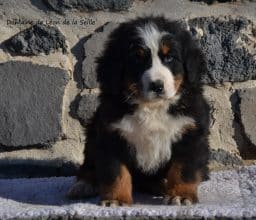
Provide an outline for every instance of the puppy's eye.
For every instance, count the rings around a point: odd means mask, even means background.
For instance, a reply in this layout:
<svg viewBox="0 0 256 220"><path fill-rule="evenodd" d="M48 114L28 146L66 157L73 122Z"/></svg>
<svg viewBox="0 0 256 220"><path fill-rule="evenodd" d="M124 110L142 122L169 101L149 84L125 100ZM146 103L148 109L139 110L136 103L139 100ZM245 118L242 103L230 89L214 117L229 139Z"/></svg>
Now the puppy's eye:
<svg viewBox="0 0 256 220"><path fill-rule="evenodd" d="M145 57L145 50L144 49L140 47L141 48L137 48L136 53L136 55L142 58Z"/></svg>
<svg viewBox="0 0 256 220"><path fill-rule="evenodd" d="M174 57L170 55L166 55L168 56L165 56L163 60L165 64L166 63L171 63L173 61Z"/></svg>
<svg viewBox="0 0 256 220"><path fill-rule="evenodd" d="M136 45L131 45L129 53L130 61L135 62L139 64L144 63L148 61L150 56L150 52L149 48L145 47L147 46L139 45L134 44Z"/></svg>

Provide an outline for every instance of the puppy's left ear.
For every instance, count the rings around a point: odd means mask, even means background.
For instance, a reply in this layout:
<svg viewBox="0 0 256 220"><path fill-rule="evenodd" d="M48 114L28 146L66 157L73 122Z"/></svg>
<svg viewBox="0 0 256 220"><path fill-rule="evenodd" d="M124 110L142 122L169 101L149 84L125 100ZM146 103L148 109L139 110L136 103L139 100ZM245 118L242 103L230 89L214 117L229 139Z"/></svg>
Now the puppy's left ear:
<svg viewBox="0 0 256 220"><path fill-rule="evenodd" d="M192 38L191 34L187 31L182 31L179 36L179 40L180 38L183 48L183 53L184 67L188 81L192 84L196 84L200 83L202 75L206 73L207 73L207 65L205 57L202 51L198 46L196 41Z"/></svg>
<svg viewBox="0 0 256 220"><path fill-rule="evenodd" d="M191 46L187 48L185 54L185 70L187 74L188 81L193 84L197 84L201 82L202 75L207 73L207 65L205 57L200 48L199 48L195 46ZM192 44L195 44L193 43L195 42L191 41Z"/></svg>

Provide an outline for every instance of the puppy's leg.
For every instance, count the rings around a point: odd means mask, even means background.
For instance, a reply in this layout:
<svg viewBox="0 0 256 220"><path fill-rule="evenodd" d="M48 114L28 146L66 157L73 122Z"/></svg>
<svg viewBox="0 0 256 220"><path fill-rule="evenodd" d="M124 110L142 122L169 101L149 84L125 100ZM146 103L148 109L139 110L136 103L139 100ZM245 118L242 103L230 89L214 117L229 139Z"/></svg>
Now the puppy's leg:
<svg viewBox="0 0 256 220"><path fill-rule="evenodd" d="M98 194L98 190L91 170L84 166L83 165L80 169L78 177L76 182L72 185L67 194L67 196L71 199L79 199L91 197L95 196Z"/></svg>
<svg viewBox="0 0 256 220"><path fill-rule="evenodd" d="M124 164L120 164L118 168L119 170L118 174L111 183L101 183L100 186L100 194L101 200L100 204L103 206L114 206L131 205L132 203L132 180L130 172Z"/></svg>
<svg viewBox="0 0 256 220"><path fill-rule="evenodd" d="M198 186L200 182L200 176L198 172L197 176L194 181L190 181L188 182L184 181L182 177L183 167L181 163L175 162L171 165L171 166L168 172L167 177L166 192L166 196L164 202L165 204L180 205L190 205L194 203L198 202L197 191Z"/></svg>

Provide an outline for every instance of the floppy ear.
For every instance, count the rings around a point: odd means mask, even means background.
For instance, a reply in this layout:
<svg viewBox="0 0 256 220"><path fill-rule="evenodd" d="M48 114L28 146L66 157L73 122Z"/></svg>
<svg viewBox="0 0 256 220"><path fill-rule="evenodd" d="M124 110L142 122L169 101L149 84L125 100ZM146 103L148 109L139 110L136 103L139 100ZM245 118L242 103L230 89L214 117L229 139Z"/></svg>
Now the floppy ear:
<svg viewBox="0 0 256 220"><path fill-rule="evenodd" d="M106 50L105 51L102 56L97 59L98 66L97 67L97 79L100 85L101 92L104 94L118 95L121 91L121 87L123 68L123 63L122 59L118 58L115 54L114 48L112 48L113 49L112 51Z"/></svg>
<svg viewBox="0 0 256 220"><path fill-rule="evenodd" d="M180 41L181 39L181 44L183 48L183 64L188 82L192 84L196 84L200 83L202 75L206 73L207 73L208 69L207 70L207 65L205 57L202 51L198 46L196 41L194 40L193 39L190 33L190 32L184 30L179 33L178 38Z"/></svg>
<svg viewBox="0 0 256 220"><path fill-rule="evenodd" d="M188 47L190 48L186 49L185 62L185 68L187 75L188 81L193 84L195 84L200 83L202 75L204 74L208 71L207 69L207 65L206 60L204 55L200 49L196 47ZM195 42L191 41L192 44L195 44L193 43Z"/></svg>
<svg viewBox="0 0 256 220"><path fill-rule="evenodd" d="M122 87L122 80L125 67L126 57L127 42L123 40L126 39L127 33L125 30L125 26L121 25L112 32L109 37L102 54L97 60L97 79L99 83L102 94L120 95Z"/></svg>

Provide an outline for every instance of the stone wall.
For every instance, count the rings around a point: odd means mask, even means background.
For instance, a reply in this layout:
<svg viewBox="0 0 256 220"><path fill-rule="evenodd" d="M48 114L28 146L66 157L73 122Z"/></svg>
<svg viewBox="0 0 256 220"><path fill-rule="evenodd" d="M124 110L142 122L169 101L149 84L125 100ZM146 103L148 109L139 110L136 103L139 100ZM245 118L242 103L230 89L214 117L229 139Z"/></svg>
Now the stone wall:
<svg viewBox="0 0 256 220"><path fill-rule="evenodd" d="M108 35L119 23L138 16L151 15L164 15L168 18L180 20L198 41L206 55L210 71L202 77L205 84L205 95L212 107L211 116L211 133L210 137L211 151L211 169L229 168L243 164L250 164L256 162L256 36L256 1L220 1L160 0L156 1L126 0L93 1L79 0L66 1L62 0L0 0L0 129L0 178L63 175L73 175L76 169L83 160L83 151L85 138L83 125L90 117L97 106L98 84L95 78L95 67L94 58L100 54L103 45Z"/></svg>

